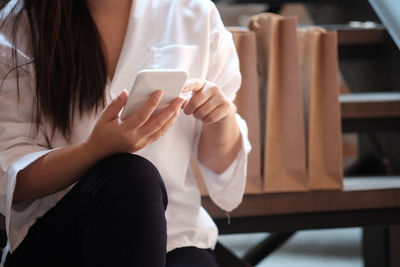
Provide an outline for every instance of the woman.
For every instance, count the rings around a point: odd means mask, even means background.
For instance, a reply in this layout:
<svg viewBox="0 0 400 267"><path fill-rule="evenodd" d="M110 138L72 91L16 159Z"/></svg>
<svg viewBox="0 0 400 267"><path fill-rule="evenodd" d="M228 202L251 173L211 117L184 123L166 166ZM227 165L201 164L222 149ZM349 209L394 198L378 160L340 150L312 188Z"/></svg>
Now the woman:
<svg viewBox="0 0 400 267"><path fill-rule="evenodd" d="M203 176L211 197L217 205L229 212L240 203L244 189L248 147L245 124L240 119L232 102L240 83L238 63L231 36L225 29L214 5L207 0L15 0L9 2L1 11L0 65L3 78L0 93L0 210L6 217L8 244L3 260L6 267L29 266L217 266L212 252L217 236L217 228L200 204L200 196L189 161L192 152L199 160ZM153 113L163 95L161 91L155 92L139 110L123 121L118 116L126 102L128 92L137 72L146 68L183 68L190 72L190 79L183 90L192 91L192 97L185 104L183 99L178 98L158 113Z"/></svg>

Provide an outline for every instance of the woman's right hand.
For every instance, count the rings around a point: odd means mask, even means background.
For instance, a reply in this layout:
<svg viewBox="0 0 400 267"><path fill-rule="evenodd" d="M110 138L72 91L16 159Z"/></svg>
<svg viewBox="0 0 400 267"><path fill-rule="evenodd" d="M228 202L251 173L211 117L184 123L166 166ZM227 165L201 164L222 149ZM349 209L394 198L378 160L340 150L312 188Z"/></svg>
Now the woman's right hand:
<svg viewBox="0 0 400 267"><path fill-rule="evenodd" d="M92 155L100 159L112 154L119 153L133 153L143 148L149 144L155 141L165 134L171 127L174 123L184 102L184 99L178 98L160 111L159 113L153 114L155 110L158 106L163 95L163 91L156 91L151 96L139 109L123 121L119 117L119 113L126 103L128 97L128 93L125 89L121 94L106 107L97 122L90 136L86 142L86 145Z"/></svg>
<svg viewBox="0 0 400 267"><path fill-rule="evenodd" d="M163 135L172 126L178 115L180 109L184 101L182 98L178 98L158 113L153 114L159 103L162 96L162 91L155 92L142 107L136 112L123 121L119 117L119 113L126 103L128 96L126 91L123 91L118 98L112 101L105 109L97 121L89 137L85 142L60 148L50 152L37 159L19 172L13 197L13 203L18 203L22 201L35 199L46 196L59 191L73 184L82 177L83 173L101 159L114 153L125 152L131 153L136 151L155 141Z"/></svg>

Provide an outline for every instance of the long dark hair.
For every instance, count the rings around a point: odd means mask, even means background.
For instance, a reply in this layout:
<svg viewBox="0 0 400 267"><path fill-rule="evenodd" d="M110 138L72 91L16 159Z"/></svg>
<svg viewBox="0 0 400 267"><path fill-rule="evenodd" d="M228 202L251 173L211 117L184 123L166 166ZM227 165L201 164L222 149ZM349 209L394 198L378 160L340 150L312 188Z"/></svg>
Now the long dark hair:
<svg viewBox="0 0 400 267"><path fill-rule="evenodd" d="M54 133L57 129L68 140L71 136L73 118L77 115L81 116L85 112L95 111L105 106L105 87L107 80L107 73L105 60L102 48L102 42L96 26L90 14L87 0L19 0L20 7L16 12L13 28L13 43L17 41L16 34L21 17L26 14L29 20L31 50L35 73L36 106L35 119L38 128L42 121L50 122ZM18 70L18 66L15 50L13 52L14 64ZM79 110L79 114L75 114L75 110Z"/></svg>

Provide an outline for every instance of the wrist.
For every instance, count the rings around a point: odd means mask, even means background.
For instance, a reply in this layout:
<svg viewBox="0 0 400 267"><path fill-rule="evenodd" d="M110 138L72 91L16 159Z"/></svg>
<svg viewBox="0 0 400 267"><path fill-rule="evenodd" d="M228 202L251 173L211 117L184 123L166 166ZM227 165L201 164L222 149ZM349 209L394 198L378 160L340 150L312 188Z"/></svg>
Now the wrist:
<svg viewBox="0 0 400 267"><path fill-rule="evenodd" d="M229 125L233 122L236 121L236 117L237 109L236 105L234 103L230 102L229 110L228 111L226 115L222 118L214 123L216 125Z"/></svg>
<svg viewBox="0 0 400 267"><path fill-rule="evenodd" d="M202 135L206 139L213 143L213 146L218 147L225 147L229 150L238 139L240 139L240 130L236 120L236 105L232 104L234 108L229 114L218 121L214 123L210 124L203 124Z"/></svg>
<svg viewBox="0 0 400 267"><path fill-rule="evenodd" d="M96 144L93 140L89 138L84 142L81 145L81 150L86 156L95 160L96 161L97 161L107 156L107 154L105 150L103 149L101 145Z"/></svg>

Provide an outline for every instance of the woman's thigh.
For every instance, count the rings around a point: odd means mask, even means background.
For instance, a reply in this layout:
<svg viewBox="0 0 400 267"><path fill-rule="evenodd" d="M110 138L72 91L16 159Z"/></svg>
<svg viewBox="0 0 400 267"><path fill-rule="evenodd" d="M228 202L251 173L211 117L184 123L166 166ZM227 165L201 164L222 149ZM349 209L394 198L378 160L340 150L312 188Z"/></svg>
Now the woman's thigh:
<svg viewBox="0 0 400 267"><path fill-rule="evenodd" d="M185 247L181 248L177 248L167 253L166 263L166 267L218 267L215 256L213 251L209 249L202 249L194 247Z"/></svg>

